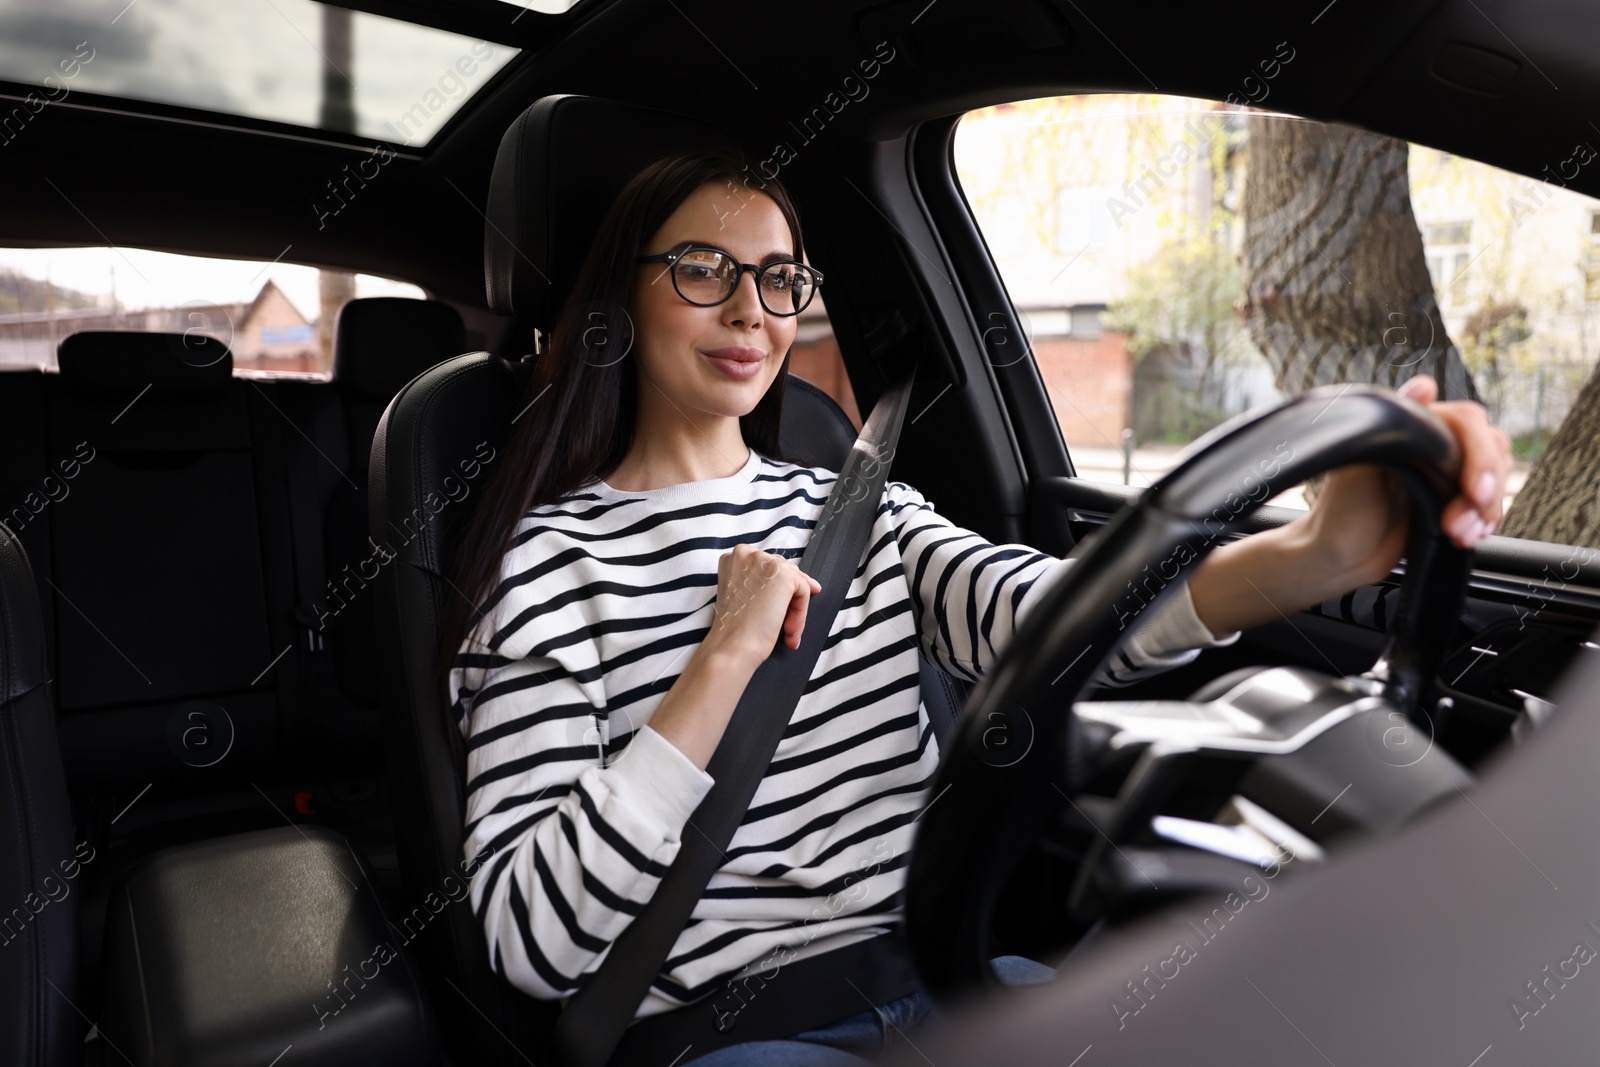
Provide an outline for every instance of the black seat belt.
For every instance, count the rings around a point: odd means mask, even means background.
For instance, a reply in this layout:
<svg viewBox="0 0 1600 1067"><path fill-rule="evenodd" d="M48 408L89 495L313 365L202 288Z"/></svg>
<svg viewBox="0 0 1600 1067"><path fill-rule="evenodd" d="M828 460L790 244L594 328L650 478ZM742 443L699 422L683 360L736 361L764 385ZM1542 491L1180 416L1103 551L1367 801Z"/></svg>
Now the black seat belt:
<svg viewBox="0 0 1600 1067"><path fill-rule="evenodd" d="M287 481L293 534L297 599L291 615L297 627L296 642L304 656L318 656L325 650L325 633L317 608L320 603L333 607L327 586L324 515L329 494L326 488L333 480L329 472L348 478L337 466L329 453L337 454L331 422L338 414L336 400L322 391L330 387L309 383L294 383L299 386L292 402L286 401L293 414L278 411L298 432L284 435L293 468Z"/></svg>
<svg viewBox="0 0 1600 1067"><path fill-rule="evenodd" d="M799 562L800 569L820 582L822 592L811 598L799 649L791 649L780 640L751 678L706 769L716 782L689 819L698 833L685 833L678 854L640 915L613 942L599 969L584 981L556 1021L551 1038L555 1056L562 1067L603 1067L610 1059L714 873L722 866L726 847L742 821L803 692L866 549L910 396L915 365L876 402L836 481Z"/></svg>

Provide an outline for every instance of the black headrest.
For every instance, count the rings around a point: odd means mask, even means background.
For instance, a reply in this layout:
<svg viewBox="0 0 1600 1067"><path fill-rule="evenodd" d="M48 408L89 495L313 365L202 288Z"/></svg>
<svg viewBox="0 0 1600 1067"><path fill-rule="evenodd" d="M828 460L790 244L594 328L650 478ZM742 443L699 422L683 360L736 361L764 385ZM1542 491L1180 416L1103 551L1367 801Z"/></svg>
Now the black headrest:
<svg viewBox="0 0 1600 1067"><path fill-rule="evenodd" d="M204 393L226 388L232 377L233 361L228 346L215 338L195 333L160 333L125 331L83 331L67 336L58 347L58 365L63 383L79 389L100 390L140 390L148 385L161 392Z"/></svg>
<svg viewBox="0 0 1600 1067"><path fill-rule="evenodd" d="M554 95L537 100L507 129L497 154L489 193L485 232L485 270L488 305L497 312L522 316L547 331L563 297L569 292L589 244L612 201L630 179L651 162L675 149L738 143L720 129L697 120L615 101L576 95Z"/></svg>
<svg viewBox="0 0 1600 1067"><path fill-rule="evenodd" d="M350 300L338 313L332 380L348 395L385 404L411 379L435 364L464 353L465 331L461 315L444 302L397 297L379 297Z"/></svg>

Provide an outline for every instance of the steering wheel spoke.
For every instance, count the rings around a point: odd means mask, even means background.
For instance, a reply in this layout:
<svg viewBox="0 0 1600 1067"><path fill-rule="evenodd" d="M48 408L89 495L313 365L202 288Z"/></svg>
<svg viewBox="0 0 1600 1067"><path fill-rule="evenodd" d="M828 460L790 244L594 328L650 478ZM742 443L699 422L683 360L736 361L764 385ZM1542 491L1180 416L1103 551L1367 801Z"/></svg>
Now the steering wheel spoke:
<svg viewBox="0 0 1600 1067"><path fill-rule="evenodd" d="M1183 701L1081 701L1072 706L1076 717L1109 729L1098 759L1104 762L1138 754L1081 865L1066 909L1080 923L1120 908L1103 877L1108 870L1125 876L1111 879L1110 888L1127 881L1129 850L1162 841L1260 867L1293 859L1321 861L1326 843L1353 829L1382 830L1400 824L1469 782L1466 772L1365 678L1338 678L1302 668L1263 668L1233 673L1212 699ZM1131 882L1136 896L1153 899L1157 880L1147 887Z"/></svg>

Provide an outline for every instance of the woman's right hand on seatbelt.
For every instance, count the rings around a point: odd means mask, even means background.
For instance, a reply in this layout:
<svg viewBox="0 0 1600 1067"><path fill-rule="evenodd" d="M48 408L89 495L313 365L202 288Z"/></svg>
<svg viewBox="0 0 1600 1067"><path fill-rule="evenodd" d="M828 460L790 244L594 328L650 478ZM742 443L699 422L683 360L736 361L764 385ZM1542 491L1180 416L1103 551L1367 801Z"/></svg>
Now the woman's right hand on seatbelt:
<svg viewBox="0 0 1600 1067"><path fill-rule="evenodd" d="M718 565L718 588L714 619L705 643L715 650L725 651L758 667L771 653L780 637L790 649L797 649L805 626L810 597L821 591L821 585L802 571L794 561L743 543L720 557Z"/></svg>
<svg viewBox="0 0 1600 1067"><path fill-rule="evenodd" d="M798 648L810 597L821 590L820 584L802 572L794 562L748 545L739 545L719 559L717 597L711 629L654 712L648 725L681 751L698 769L705 770L754 671L769 657L781 635L790 648Z"/></svg>

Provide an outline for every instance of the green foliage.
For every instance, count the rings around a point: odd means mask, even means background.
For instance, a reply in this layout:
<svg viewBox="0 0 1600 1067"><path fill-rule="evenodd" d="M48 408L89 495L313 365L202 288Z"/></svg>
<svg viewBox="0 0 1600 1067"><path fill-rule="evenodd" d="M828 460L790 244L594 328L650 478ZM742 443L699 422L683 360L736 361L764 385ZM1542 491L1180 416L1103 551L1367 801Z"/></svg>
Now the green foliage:
<svg viewBox="0 0 1600 1067"><path fill-rule="evenodd" d="M1244 359L1250 351L1235 306L1245 288L1240 266L1224 244L1209 235L1168 241L1153 257L1128 272L1126 296L1109 312L1108 325L1126 334L1125 345L1142 369L1151 355L1159 361L1136 374L1133 422L1143 440L1187 441L1227 418L1219 403L1218 389L1228 368Z"/></svg>
<svg viewBox="0 0 1600 1067"><path fill-rule="evenodd" d="M1475 372L1489 371L1496 374L1501 372L1501 358L1509 354L1514 354L1517 348L1532 335L1528 309L1519 302L1501 302L1489 297L1466 320L1463 331L1462 346L1469 368Z"/></svg>
<svg viewBox="0 0 1600 1067"><path fill-rule="evenodd" d="M13 270L2 270L0 274L0 314L9 314L22 312L43 312L48 310L50 295L47 290L47 283L43 280L20 274ZM56 286L53 293L54 306L59 310L74 308L91 308L100 305L99 297Z"/></svg>
<svg viewBox="0 0 1600 1067"><path fill-rule="evenodd" d="M1515 435L1511 440L1512 453L1517 459L1529 462L1536 462L1543 454L1549 443L1552 433L1551 429L1542 428L1537 434L1531 431Z"/></svg>
<svg viewBox="0 0 1600 1067"><path fill-rule="evenodd" d="M1165 244L1153 257L1128 272L1126 296L1111 309L1107 324L1127 335L1126 345L1137 361L1156 349L1182 349L1190 351L1208 367L1224 354L1238 328L1235 304L1245 289L1241 271L1235 257L1209 234L1196 239L1176 239Z"/></svg>
<svg viewBox="0 0 1600 1067"><path fill-rule="evenodd" d="M1490 296L1466 319L1460 335L1463 361L1473 376L1480 401L1488 410L1492 420L1499 421L1504 415L1508 394L1518 383L1527 381L1531 374L1541 373L1537 365L1539 353L1535 347L1525 344L1532 335L1528 309L1518 301L1498 301Z"/></svg>
<svg viewBox="0 0 1600 1067"><path fill-rule="evenodd" d="M1169 379L1141 383L1135 390L1134 426L1141 442L1158 442L1166 444L1185 444L1226 420L1230 414L1208 403L1191 390Z"/></svg>

